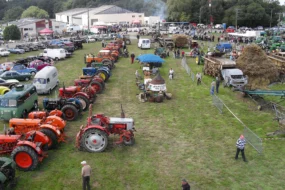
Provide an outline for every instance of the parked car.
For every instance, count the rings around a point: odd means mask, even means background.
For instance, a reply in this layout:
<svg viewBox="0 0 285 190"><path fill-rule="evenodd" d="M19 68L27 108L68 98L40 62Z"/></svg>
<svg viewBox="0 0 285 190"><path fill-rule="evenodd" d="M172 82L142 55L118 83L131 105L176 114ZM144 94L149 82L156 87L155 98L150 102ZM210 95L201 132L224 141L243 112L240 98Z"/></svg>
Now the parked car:
<svg viewBox="0 0 285 190"><path fill-rule="evenodd" d="M34 68L38 71L39 71L45 67L47 66L51 66L51 64L43 61L41 60L35 60L31 62L30 62L28 67L30 68Z"/></svg>
<svg viewBox="0 0 285 190"><path fill-rule="evenodd" d="M40 60L44 62L48 63L52 65L54 65L55 62L54 61L51 57L45 56L39 56L38 55L37 60Z"/></svg>
<svg viewBox="0 0 285 190"><path fill-rule="evenodd" d="M3 48L0 48L0 57L3 57L11 55L10 54L9 50L8 52L7 49Z"/></svg>
<svg viewBox="0 0 285 190"><path fill-rule="evenodd" d="M16 71L7 71L3 73L0 76L0 78L7 80L8 79L15 79L19 81L27 81L31 79L32 77L32 75L28 73L20 73Z"/></svg>
<svg viewBox="0 0 285 190"><path fill-rule="evenodd" d="M47 66L36 74L33 80L33 85L35 86L38 93L39 94L43 94L47 93L50 94L53 89L59 84L58 76L58 72L56 68L53 66Z"/></svg>
<svg viewBox="0 0 285 190"><path fill-rule="evenodd" d="M38 109L38 97L35 86L31 85L17 85L16 87L4 95L0 97L0 119L2 119L6 121L10 120L12 118L25 118L27 117L29 112L33 109Z"/></svg>
<svg viewBox="0 0 285 190"><path fill-rule="evenodd" d="M9 70L14 71L16 71L20 73L28 73L34 76L36 74L37 70L34 68L29 68L23 65L15 65Z"/></svg>
<svg viewBox="0 0 285 190"><path fill-rule="evenodd" d="M94 37L96 36L88 36L88 40L87 38L89 44L91 42L96 42L98 40Z"/></svg>
<svg viewBox="0 0 285 190"><path fill-rule="evenodd" d="M67 51L68 50L65 50L66 56L66 58L70 58L72 55L72 53Z"/></svg>
<svg viewBox="0 0 285 190"><path fill-rule="evenodd" d="M6 49L11 53L17 54L21 54L25 53L25 50L23 49L13 48L9 48L11 49Z"/></svg>
<svg viewBox="0 0 285 190"><path fill-rule="evenodd" d="M74 45L74 49L76 50L77 49L83 49L82 41L80 40L75 40L73 41Z"/></svg>
<svg viewBox="0 0 285 190"><path fill-rule="evenodd" d="M75 48L74 49L74 44L71 42L64 42L64 47L63 48L69 52L74 52Z"/></svg>
<svg viewBox="0 0 285 190"><path fill-rule="evenodd" d="M39 49L37 45L30 43L32 44L28 44L28 48L29 47L31 51L38 51Z"/></svg>
<svg viewBox="0 0 285 190"><path fill-rule="evenodd" d="M24 45L16 45L15 48L18 49L23 49L26 51L24 52L29 52L30 50L30 48L28 46Z"/></svg>
<svg viewBox="0 0 285 190"><path fill-rule="evenodd" d="M15 86L19 84L19 81L15 79L11 79L7 80L0 78L0 86L5 86L11 89L15 87Z"/></svg>

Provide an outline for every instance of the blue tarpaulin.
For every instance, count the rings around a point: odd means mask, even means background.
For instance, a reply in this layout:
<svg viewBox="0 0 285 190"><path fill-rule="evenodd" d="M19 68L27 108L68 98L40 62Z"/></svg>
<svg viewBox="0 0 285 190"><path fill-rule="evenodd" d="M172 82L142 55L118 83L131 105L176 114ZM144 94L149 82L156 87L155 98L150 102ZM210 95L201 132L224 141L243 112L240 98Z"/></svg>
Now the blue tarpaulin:
<svg viewBox="0 0 285 190"><path fill-rule="evenodd" d="M164 61L163 59L156 55L152 54L144 54L139 56L135 59L137 59L141 62L146 63L163 63Z"/></svg>

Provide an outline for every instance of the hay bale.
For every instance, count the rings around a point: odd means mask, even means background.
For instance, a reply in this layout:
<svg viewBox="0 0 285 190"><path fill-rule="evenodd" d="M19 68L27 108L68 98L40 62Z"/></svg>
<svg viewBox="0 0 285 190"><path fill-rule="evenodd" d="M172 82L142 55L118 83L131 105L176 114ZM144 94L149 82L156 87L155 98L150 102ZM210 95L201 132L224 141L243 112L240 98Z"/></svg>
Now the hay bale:
<svg viewBox="0 0 285 190"><path fill-rule="evenodd" d="M176 47L183 47L188 44L188 36L183 34L176 34L172 36L172 40L174 41Z"/></svg>
<svg viewBox="0 0 285 190"><path fill-rule="evenodd" d="M270 83L275 81L278 76L278 70L276 66L268 58L266 54L259 46L255 45L250 45L245 47L242 53L239 57L236 62L236 66L243 71L244 75L248 75L248 85L253 89L266 89L267 87Z"/></svg>

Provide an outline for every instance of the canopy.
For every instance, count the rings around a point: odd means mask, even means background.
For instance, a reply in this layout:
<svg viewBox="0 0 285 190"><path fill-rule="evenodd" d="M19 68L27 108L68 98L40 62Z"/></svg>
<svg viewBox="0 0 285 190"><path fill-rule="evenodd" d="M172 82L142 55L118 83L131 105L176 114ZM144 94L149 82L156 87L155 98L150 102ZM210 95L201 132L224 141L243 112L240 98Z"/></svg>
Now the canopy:
<svg viewBox="0 0 285 190"><path fill-rule="evenodd" d="M149 63L162 63L165 61L158 56L153 54L144 54L137 57L137 58L140 62Z"/></svg>
<svg viewBox="0 0 285 190"><path fill-rule="evenodd" d="M135 20L131 23L138 24L140 24L140 21L139 20Z"/></svg>
<svg viewBox="0 0 285 190"><path fill-rule="evenodd" d="M101 29L108 28L106 26L102 26L96 25L98 26L92 26L92 28L96 28Z"/></svg>
<svg viewBox="0 0 285 190"><path fill-rule="evenodd" d="M44 29L38 32L42 35L48 35L53 34L54 31L51 30L47 28Z"/></svg>
<svg viewBox="0 0 285 190"><path fill-rule="evenodd" d="M93 25L94 25L97 26L95 25L100 26L104 26L108 25L104 22L101 21L93 23Z"/></svg>

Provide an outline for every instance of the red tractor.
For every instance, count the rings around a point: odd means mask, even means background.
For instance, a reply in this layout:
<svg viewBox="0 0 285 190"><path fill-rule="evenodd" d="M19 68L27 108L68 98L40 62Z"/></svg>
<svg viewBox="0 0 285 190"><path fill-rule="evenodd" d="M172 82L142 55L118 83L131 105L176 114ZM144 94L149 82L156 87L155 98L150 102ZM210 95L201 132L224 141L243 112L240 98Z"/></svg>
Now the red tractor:
<svg viewBox="0 0 285 190"><path fill-rule="evenodd" d="M96 91L93 87L89 86L85 87L85 88L82 86L75 86L65 87L63 84L63 88L59 88L59 97L64 98L75 98L79 99L79 100L82 105L82 110L85 111L87 110L90 104L91 103L95 102L96 98Z"/></svg>
<svg viewBox="0 0 285 190"><path fill-rule="evenodd" d="M97 75L93 75L95 76L81 76L80 79L75 79L74 81L74 85L77 86L84 86L84 87L88 86L92 86L96 91L97 94L102 93L102 91L103 91L105 87L105 83L103 79Z"/></svg>
<svg viewBox="0 0 285 190"><path fill-rule="evenodd" d="M43 117L39 119L29 119L13 118L9 120L9 126L11 129L12 127L15 134L21 134L26 133L30 131L38 130L45 134L48 138L48 147L49 149L56 148L59 142L63 142L64 140L64 129L66 125L66 122L59 117L57 116L49 116L47 117Z"/></svg>
<svg viewBox="0 0 285 190"><path fill-rule="evenodd" d="M133 145L135 142L133 131L135 131L134 124L134 120L131 118L126 118L125 119L123 109L121 114L121 118L112 117L108 117L103 114L96 114L92 116L92 105L90 105L89 110L89 116L87 119L87 124L85 127L82 125L79 132L77 133L76 140L76 147L80 150L85 150L89 152L101 152L105 150L108 144L108 136L111 134L118 134L121 138L115 143L118 144Z"/></svg>
<svg viewBox="0 0 285 190"><path fill-rule="evenodd" d="M19 170L27 171L34 170L37 166L39 162L42 162L43 158L47 156L46 152L48 148L48 138L46 135L39 131L31 131L25 134L19 135L15 135L13 131L11 130L10 129L9 134L6 134L6 130L4 135L0 135L0 148L1 146L0 153L3 154L11 154L12 159L14 160Z"/></svg>

